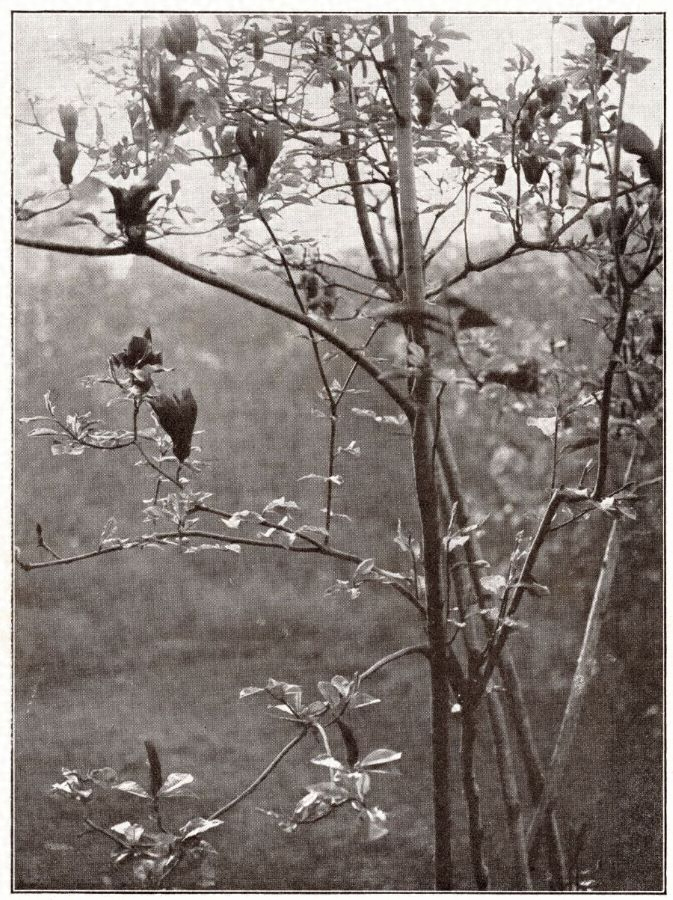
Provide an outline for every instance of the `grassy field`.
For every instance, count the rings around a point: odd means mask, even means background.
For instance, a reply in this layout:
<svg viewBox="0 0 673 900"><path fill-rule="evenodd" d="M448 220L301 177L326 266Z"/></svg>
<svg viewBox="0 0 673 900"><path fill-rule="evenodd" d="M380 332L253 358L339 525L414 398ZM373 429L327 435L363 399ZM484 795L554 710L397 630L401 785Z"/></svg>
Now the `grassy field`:
<svg viewBox="0 0 673 900"><path fill-rule="evenodd" d="M171 551L149 550L33 573L17 571L15 597L15 884L20 889L91 889L130 886L128 871L110 866L110 846L99 836L82 835L82 809L49 794L63 767L113 766L121 775L147 780L143 739L156 741L167 771L192 771L198 798L177 799L168 815L178 822L212 811L250 782L292 734L258 703L237 701L240 688L273 677L302 683L311 694L319 678L350 674L396 648L423 639L417 615L396 595L371 586L355 601L324 593L346 570L335 564L310 565L295 556L260 551L180 557ZM300 520L319 523L323 500L315 482L296 479L324 469L326 422L310 413L320 405L309 346L290 325L138 260L119 278L111 264L17 251L15 377L17 417L40 414L47 389L64 412L93 410L117 421L119 408L102 406L110 393L82 388L80 377L102 371L106 358L149 324L168 364L176 367L170 387L190 384L198 401L204 473L199 482L225 509L258 509L282 494L300 503ZM655 890L661 887L661 676L660 503L642 504L636 530L625 545L582 729L560 811L567 837L587 826L581 860L603 890ZM308 762L312 748L299 748L253 796L233 812L215 835L218 889L422 890L431 886L428 684L422 664L411 657L381 672L369 687L384 703L361 713L362 745L399 748L402 776L379 780L376 801L390 812L391 833L377 844L366 844L344 817L286 836L255 808L290 809L316 771ZM16 426L15 540L27 558L36 558L35 523L41 523L46 541L64 556L95 546L105 521L114 514L123 535L141 532L140 498L152 495L153 481L122 452L52 458L45 438L28 439L26 426ZM542 561L539 575L552 592L522 610L529 626L512 640L543 756L548 758L565 701L609 521L578 527L561 531ZM494 565L508 558L518 529L530 530L547 486L549 450L545 437L487 397L450 402L447 411L473 515L491 513L482 542ZM398 518L417 532L407 438L343 410L338 443L357 439L362 457L340 456L336 509L353 517L336 525L336 543L395 569L404 563L393 539ZM578 354L607 353L579 321L590 305L582 282L572 271L528 257L473 285L484 306L513 323L518 338L534 348L551 336L570 337ZM508 886L510 874L489 732L483 727L479 742L489 861L496 885ZM470 887L462 798L455 791L458 886ZM361 376L352 405L392 412ZM106 818L108 824L142 814L141 801L119 799ZM255 274L262 285L278 292L279 283Z"/></svg>

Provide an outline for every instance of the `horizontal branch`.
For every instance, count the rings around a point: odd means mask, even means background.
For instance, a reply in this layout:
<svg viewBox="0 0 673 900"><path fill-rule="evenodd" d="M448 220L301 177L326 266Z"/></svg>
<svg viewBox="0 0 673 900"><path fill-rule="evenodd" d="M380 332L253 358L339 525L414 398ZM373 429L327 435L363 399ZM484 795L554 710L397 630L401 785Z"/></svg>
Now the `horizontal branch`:
<svg viewBox="0 0 673 900"><path fill-rule="evenodd" d="M15 237L15 244L21 246L66 254L93 257L111 257L128 255L132 252L126 244L115 247L90 247L82 245L66 244L34 238L20 237Z"/></svg>
<svg viewBox="0 0 673 900"><path fill-rule="evenodd" d="M128 245L116 248L81 247L30 238L15 238L18 245L57 252L100 257L125 255L131 252L151 259L198 282L227 292L297 323L319 335L355 362L377 382L411 421L414 415L414 404L395 387L390 378L377 367L362 351L356 348L320 320L288 307L281 302L245 287L236 282L181 259L161 249L146 243L129 249Z"/></svg>

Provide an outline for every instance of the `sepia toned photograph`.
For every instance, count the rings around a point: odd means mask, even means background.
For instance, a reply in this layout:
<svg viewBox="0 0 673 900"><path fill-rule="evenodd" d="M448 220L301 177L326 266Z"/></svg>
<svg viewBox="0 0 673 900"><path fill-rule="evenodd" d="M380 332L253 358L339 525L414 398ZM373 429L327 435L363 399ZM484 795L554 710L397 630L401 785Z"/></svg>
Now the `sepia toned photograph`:
<svg viewBox="0 0 673 900"><path fill-rule="evenodd" d="M417 13L379 9L351 14L324 6L313 12L14 11L12 15L13 529L12 891L17 892L519 892L660 893L665 891L663 208L665 18L663 12Z"/></svg>

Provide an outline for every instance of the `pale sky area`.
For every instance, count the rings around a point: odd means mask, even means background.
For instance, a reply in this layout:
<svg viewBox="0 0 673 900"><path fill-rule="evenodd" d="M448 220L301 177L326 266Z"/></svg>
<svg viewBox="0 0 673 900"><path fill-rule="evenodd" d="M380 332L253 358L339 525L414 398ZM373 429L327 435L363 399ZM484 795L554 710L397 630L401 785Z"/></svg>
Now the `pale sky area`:
<svg viewBox="0 0 673 900"><path fill-rule="evenodd" d="M79 102L78 85L85 94L92 84L83 71L63 58L63 51L72 47L76 41L94 42L98 50L111 50L126 38L130 27L137 32L141 18L140 14L117 13L20 13L15 15L15 85L17 118L26 114L25 93L39 96L52 111L49 121L54 130L59 130L56 108L59 103ZM456 14L446 16L446 25L469 34L471 41L451 41L448 56L461 66L464 61L476 66L490 87L501 92L509 76L501 70L506 57L517 54L515 43L522 44L532 51L540 65L542 78L561 73L564 50L580 52L589 39L581 24L581 14L564 16L554 30L555 38L552 46L551 14ZM649 58L652 63L641 73L630 78L624 111L625 119L639 125L657 143L663 116L663 16L654 14L635 15L629 41L631 53ZM53 189L57 186L52 154L53 139L17 123L16 128L16 192L18 197L24 196L36 188ZM343 246L348 244L352 217L346 212L332 208L322 211L313 228ZM493 222L482 215L474 238L487 239L493 236ZM411 27L424 33L433 17L429 16L410 16ZM181 177L184 197L189 189L193 174L182 167L170 177ZM114 124L106 137L116 139L129 128L125 112L116 117L122 131L114 136ZM161 24L165 17L150 13L142 16L146 24ZM309 207L300 207L301 225L305 228L312 215ZM92 88L92 97L102 97L100 84ZM217 183L207 185L206 198ZM115 104L114 94L104 98ZM566 27L566 22L576 26L576 30Z"/></svg>

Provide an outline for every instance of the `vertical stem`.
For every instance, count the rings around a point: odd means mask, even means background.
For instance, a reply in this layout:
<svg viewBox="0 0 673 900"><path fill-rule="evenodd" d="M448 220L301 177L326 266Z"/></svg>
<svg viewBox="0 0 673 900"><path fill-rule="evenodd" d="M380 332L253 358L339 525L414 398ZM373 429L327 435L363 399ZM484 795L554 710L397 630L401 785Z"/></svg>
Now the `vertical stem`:
<svg viewBox="0 0 673 900"><path fill-rule="evenodd" d="M501 650L497 663L506 693L508 706L516 731L527 776L530 794L534 803L538 802L544 787L544 774L517 670L508 648L504 646ZM444 515L448 519L451 503L456 503L456 521L459 528L469 525L468 513L464 503L459 471L452 445L443 425L437 437L441 468L446 484L446 490L442 490L440 495L444 506ZM556 814L553 810L549 813L545 837L552 883L554 889L563 890L568 883L565 856ZM464 549L475 594L482 608L489 604L481 587L478 571L474 563L483 556L477 539L472 535ZM489 620L484 618L484 624L489 628ZM491 631L495 626L491 623Z"/></svg>
<svg viewBox="0 0 673 900"><path fill-rule="evenodd" d="M451 845L451 820L449 732L450 715L449 670L445 645L446 631L442 584L441 526L437 492L432 465L433 430L432 425L432 384L428 370L419 371L414 388L416 411L413 426L413 453L415 480L422 525L427 601L427 624L430 649L434 835L435 847L435 886L437 890L451 890L453 881ZM425 294L421 237L418 218L411 123L411 93L410 89L411 41L406 16L396 14L393 18L396 58L395 88L397 115L395 134L399 174L400 210L405 266L406 299L411 307L422 308ZM422 325L414 330L414 339L427 353L428 341Z"/></svg>
<svg viewBox="0 0 673 900"><path fill-rule="evenodd" d="M497 664L505 688L508 708L517 736L526 773L529 792L533 803L537 804L544 790L545 780L542 763L537 748L516 668L508 648L504 647ZM560 830L555 810L549 810L544 835L552 889L557 890L565 890L568 883L567 865Z"/></svg>
<svg viewBox="0 0 673 900"><path fill-rule="evenodd" d="M476 734L476 725L475 716L477 707L470 702L463 705L462 718L461 751L461 765L463 790L468 811L468 822L470 853L474 878L478 890L489 890L489 873L483 855L483 846L484 832L481 812L480 793L474 769L474 761Z"/></svg>
<svg viewBox="0 0 673 900"><path fill-rule="evenodd" d="M328 455L328 472L326 486L325 530L327 531L324 541L325 545L329 544L332 515L333 491L334 484L332 480L334 473L334 466L336 447L337 419L337 403L333 401L330 405L330 433Z"/></svg>
<svg viewBox="0 0 673 900"><path fill-rule="evenodd" d="M358 162L353 159L344 162L354 203L359 228L365 250L377 280L384 285L391 284L390 274L378 249L369 218L364 192L360 177ZM336 56L332 26L331 17L327 14L323 19L325 39L325 46L328 52ZM340 145L345 148L350 147L350 140L347 132L343 131L340 134ZM335 94L340 91L340 84L336 78L332 78L332 87Z"/></svg>
<svg viewBox="0 0 673 900"><path fill-rule="evenodd" d="M619 543L619 519L615 519L610 531L585 628L584 637L575 670L566 707L543 790L529 828L527 841L530 852L537 844L549 809L553 808L558 798L578 728L587 690L596 670L595 658L603 619L605 615L617 566ZM634 448L623 481L628 481L636 453Z"/></svg>
<svg viewBox="0 0 673 900"><path fill-rule="evenodd" d="M526 839L521 811L521 807L515 775L511 748L508 737L505 715L496 692L491 690L487 695L487 704L493 735L496 756L511 843L514 853L513 857L515 876L514 888L518 890L533 890L526 845Z"/></svg>

